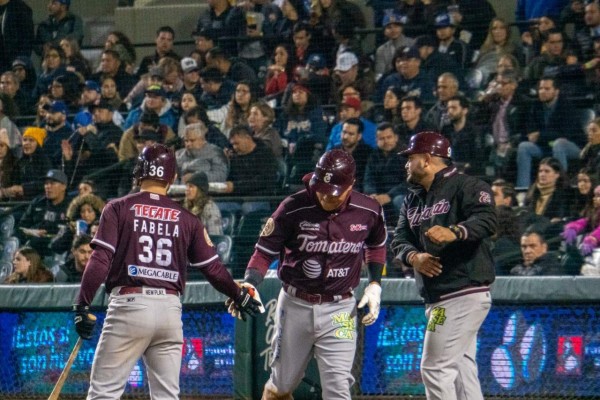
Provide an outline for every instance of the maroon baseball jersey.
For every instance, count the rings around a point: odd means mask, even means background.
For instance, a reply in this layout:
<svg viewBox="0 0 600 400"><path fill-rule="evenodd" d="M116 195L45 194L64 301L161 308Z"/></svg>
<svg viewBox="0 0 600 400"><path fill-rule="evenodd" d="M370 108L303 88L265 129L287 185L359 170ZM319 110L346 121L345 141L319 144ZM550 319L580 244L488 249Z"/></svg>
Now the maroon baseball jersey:
<svg viewBox="0 0 600 400"><path fill-rule="evenodd" d="M168 197L148 192L141 192L110 201L103 210L98 230L91 245L105 247L114 254L106 281L106 289L109 293L115 286L148 286L176 290L183 293L186 280L187 265L204 268L220 260L200 220Z"/></svg>
<svg viewBox="0 0 600 400"><path fill-rule="evenodd" d="M307 190L303 190L285 199L264 226L255 249L272 257L283 254L283 258L278 271L279 276L282 281L310 293L338 295L346 293L358 286L365 249L384 249L387 236L386 227L381 206L373 199L360 193L353 191L344 206L337 212L328 212L323 210Z"/></svg>

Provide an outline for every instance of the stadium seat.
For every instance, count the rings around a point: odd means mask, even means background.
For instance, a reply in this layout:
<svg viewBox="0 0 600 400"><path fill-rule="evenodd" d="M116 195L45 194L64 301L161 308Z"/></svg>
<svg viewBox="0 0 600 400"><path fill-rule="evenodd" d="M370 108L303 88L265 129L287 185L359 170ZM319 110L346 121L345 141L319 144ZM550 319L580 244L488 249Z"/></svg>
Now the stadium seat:
<svg viewBox="0 0 600 400"><path fill-rule="evenodd" d="M0 238L3 240L7 239L13 235L14 233L15 219L13 215L11 214L7 214L0 219Z"/></svg>
<svg viewBox="0 0 600 400"><path fill-rule="evenodd" d="M222 262L226 265L230 264L232 254L233 240L231 236L227 235L211 235L210 237Z"/></svg>
<svg viewBox="0 0 600 400"><path fill-rule="evenodd" d="M10 274L11 274L13 266L11 262L6 261L2 261L1 263L0 261L0 283L3 283Z"/></svg>
<svg viewBox="0 0 600 400"><path fill-rule="evenodd" d="M233 235L235 231L237 219L236 213L232 211L226 210L221 210L221 217L223 233L225 235Z"/></svg>
<svg viewBox="0 0 600 400"><path fill-rule="evenodd" d="M2 250L1 262L7 262L12 263L12 259L15 253L19 248L20 243L18 237L12 236L2 241L4 242L1 244L3 245Z"/></svg>

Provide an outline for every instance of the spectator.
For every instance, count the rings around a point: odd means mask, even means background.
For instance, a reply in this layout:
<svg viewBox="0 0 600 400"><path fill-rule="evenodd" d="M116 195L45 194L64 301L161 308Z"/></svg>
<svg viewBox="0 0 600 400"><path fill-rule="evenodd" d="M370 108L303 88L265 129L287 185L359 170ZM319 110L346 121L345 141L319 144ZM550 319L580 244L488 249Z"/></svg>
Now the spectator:
<svg viewBox="0 0 600 400"><path fill-rule="evenodd" d="M80 82L79 78L75 73L65 72L65 74L55 77L50 86L50 95L53 101L62 101L67 107L69 113L76 113L78 110L81 93Z"/></svg>
<svg viewBox="0 0 600 400"><path fill-rule="evenodd" d="M388 10L384 16L382 24L384 28L384 35L387 41L377 48L375 55L375 71L377 80L391 72L394 68L393 63L393 56L399 48L412 46L415 40L404 35L404 27L408 21L407 16L392 10Z"/></svg>
<svg viewBox="0 0 600 400"><path fill-rule="evenodd" d="M91 108L101 102L110 105L113 110L117 110L111 101L102 97L101 92L102 89L98 83L94 81L89 80L84 83L79 103L81 107L79 111L75 116L73 122L73 127L77 129L82 126L86 126L90 124L93 118ZM122 125L124 121L122 115L117 112L113 112L113 121L115 125L120 126Z"/></svg>
<svg viewBox="0 0 600 400"><path fill-rule="evenodd" d="M538 19L530 20L529 30L524 32L521 37L523 48L526 58L526 63L529 64L534 57L538 56L544 47L543 41L546 39L550 31L555 30L561 31L559 28L556 16L548 15L543 15Z"/></svg>
<svg viewBox="0 0 600 400"><path fill-rule="evenodd" d="M361 94L362 98L366 99L371 97L374 93L374 77L369 74L366 74L360 69L358 57L352 52L344 52L337 56L334 70L333 81L333 97L335 101L339 98L336 95L342 87L346 87L353 84ZM384 88L391 86L391 83ZM381 98L384 97L382 93Z"/></svg>
<svg viewBox="0 0 600 400"><path fill-rule="evenodd" d="M198 107L199 105L198 101L193 92L189 92L185 91L187 92L183 92L181 99L181 115L179 118L177 133L179 138L183 138L186 125L185 118L186 113L193 108Z"/></svg>
<svg viewBox="0 0 600 400"><path fill-rule="evenodd" d="M20 156L22 140L21 134L16 124L10 119L14 117L14 105L12 101L7 95L0 93L0 131L7 137L9 148L17 153L15 154Z"/></svg>
<svg viewBox="0 0 600 400"><path fill-rule="evenodd" d="M66 68L64 64L65 60L65 56L61 47L57 44L50 43L44 46L44 58L42 66L43 70L39 75L32 93L32 100L37 101L42 94L49 93L51 84L56 77L67 73Z"/></svg>
<svg viewBox="0 0 600 400"><path fill-rule="evenodd" d="M315 29L319 32L318 39L320 53L324 54L333 48L336 36L339 32L342 24L351 29L358 28L365 28L366 24L366 20L363 13L357 5L347 0L319 0L315 5L315 13L318 18ZM336 56L340 55L339 51Z"/></svg>
<svg viewBox="0 0 600 400"><path fill-rule="evenodd" d="M166 98L166 93L162 87L157 85L150 85L145 91L145 97L141 105L138 108L131 110L123 126L126 130L139 122L142 114L146 111L154 111L159 117L160 123L165 125L172 129L176 128L177 121L176 114L171 105L171 101Z"/></svg>
<svg viewBox="0 0 600 400"><path fill-rule="evenodd" d="M516 191L513 184L502 179L497 179L492 182L491 187L494 197L496 207L506 206L507 207L514 207L518 206L516 195Z"/></svg>
<svg viewBox="0 0 600 400"><path fill-rule="evenodd" d="M184 121L186 125L193 123L202 122L208 129L206 136L207 141L223 149L229 148L230 144L227 138L215 125L209 117L205 109L200 105L198 105L185 112L184 117Z"/></svg>
<svg viewBox="0 0 600 400"><path fill-rule="evenodd" d="M223 75L219 69L214 67L205 67L200 74L200 82L203 92L203 93L200 99L209 111L221 108L230 101L235 91L235 83L229 80L224 79Z"/></svg>
<svg viewBox="0 0 600 400"><path fill-rule="evenodd" d="M177 97L181 98L181 95L185 92L189 92L193 94L196 98L200 98L202 93L202 89L200 85L200 79L198 63L194 59L190 57L186 57L181 60L181 66L183 74L183 86L177 96Z"/></svg>
<svg viewBox="0 0 600 400"><path fill-rule="evenodd" d="M31 113L31 98L21 90L19 80L14 72L10 71L7 71L0 75L0 94L8 97L12 102L14 106L15 116L28 115Z"/></svg>
<svg viewBox="0 0 600 400"><path fill-rule="evenodd" d="M489 76L493 73L500 57L507 54L514 55L522 64L524 61L522 51L518 45L512 42L511 37L510 27L503 18L496 17L490 23L487 36L479 51L478 56L475 61L475 68L481 71L483 76L483 81L487 81Z"/></svg>
<svg viewBox="0 0 600 400"><path fill-rule="evenodd" d="M218 47L214 47L207 52L206 57L207 67L218 69L225 80L228 80L237 83L241 81L245 81L253 84L257 84L257 77L255 71L250 66L240 59L232 59L226 54L224 50Z"/></svg>
<svg viewBox="0 0 600 400"><path fill-rule="evenodd" d="M32 14L32 9L22 0L3 0L1 4L2 23L0 31L0 73L10 70L18 56L30 57L33 48L34 38L34 26Z"/></svg>
<svg viewBox="0 0 600 400"><path fill-rule="evenodd" d="M536 182L529 189L526 196L525 205L533 218L531 218L534 222L540 220L544 222L558 223L564 218L569 216L570 210L570 193L564 171L559 161L554 158L549 157L541 160L539 166Z"/></svg>
<svg viewBox="0 0 600 400"><path fill-rule="evenodd" d="M282 94L288 84L292 79L292 72L294 63L293 56L288 46L284 44L280 44L275 47L271 65L267 69L265 85L265 95L270 96L274 96Z"/></svg>
<svg viewBox="0 0 600 400"><path fill-rule="evenodd" d="M279 116L278 127L284 141L284 147L287 147L289 153L293 154L298 141L310 139L322 143L326 143L326 125L323 119L323 109L317 104L317 100L312 96L308 88L299 84L295 84L292 89L292 93Z"/></svg>
<svg viewBox="0 0 600 400"><path fill-rule="evenodd" d="M557 255L553 252L549 252L547 243L542 233L533 229L524 231L521 237L521 243L522 263L516 265L510 271L510 275L517 276L557 275L562 275L561 268Z"/></svg>
<svg viewBox="0 0 600 400"><path fill-rule="evenodd" d="M209 182L223 182L227 179L228 173L228 165L227 160L222 150L217 146L207 142L206 137L207 127L201 122L186 125L184 137L185 148L181 149L176 152L177 165L183 181L185 181L184 171L188 173L203 172L207 175Z"/></svg>
<svg viewBox="0 0 600 400"><path fill-rule="evenodd" d="M38 283L50 283L54 281L54 278L52 274L43 264L39 253L34 248L27 246L25 246L18 249L13 256L13 272L6 279L4 283L9 284Z"/></svg>
<svg viewBox="0 0 600 400"><path fill-rule="evenodd" d="M297 23L308 21L309 17L307 9L302 1L294 0L284 0L281 4L279 12L275 11L268 19L273 21L271 34L275 37L280 38L281 41L287 43L291 43L293 39L293 30Z"/></svg>
<svg viewBox="0 0 600 400"><path fill-rule="evenodd" d="M215 47L217 38L215 31L212 28L206 27L198 31L194 31L192 35L195 41L195 50L199 55L199 60L197 60L197 66L201 69L206 67L206 54L211 48Z"/></svg>
<svg viewBox="0 0 600 400"><path fill-rule="evenodd" d="M42 55L42 51L44 46L49 43L59 44L60 40L68 36L73 37L80 45L84 36L83 29L83 23L81 18L69 11L71 0L49 0L48 7L49 18L39 23L36 34L34 50L38 55Z"/></svg>
<svg viewBox="0 0 600 400"><path fill-rule="evenodd" d="M254 38L254 40L247 40L238 42L238 54L239 60L247 65L255 75L255 80L250 81L258 85L256 74L260 74L263 81L264 73L268 63L266 44L262 37L265 33L264 28L272 22L267 20L265 15L260 9L274 9L279 8L275 5L264 1L262 5L257 2L249 2L245 4L248 8L245 13L245 29L240 33L249 39ZM207 63L209 59L212 49L207 53ZM241 80L248 80L251 76L246 76Z"/></svg>
<svg viewBox="0 0 600 400"><path fill-rule="evenodd" d="M37 75L35 70L29 57L18 56L12 63L12 72L15 74L19 81L20 86L20 90L33 102L37 101L37 98L33 98L33 92L35 88L37 81Z"/></svg>
<svg viewBox="0 0 600 400"><path fill-rule="evenodd" d="M584 20L586 26L575 33L574 40L574 45L578 51L579 58L583 60L588 60L592 58L594 54L593 43L593 38L598 35L598 31L600 30L600 4L594 0L590 2L586 2Z"/></svg>
<svg viewBox="0 0 600 400"><path fill-rule="evenodd" d="M96 185L94 181L88 179L84 179L79 183L78 188L78 195L76 196L81 196L89 194L94 194L96 190Z"/></svg>
<svg viewBox="0 0 600 400"><path fill-rule="evenodd" d="M125 98L135 85L137 81L135 77L131 73L127 72L125 64L121 61L119 53L115 50L111 49L107 49L102 52L100 64L100 71L92 75L90 79L100 83L105 77L111 77L116 84L117 90L121 98Z"/></svg>
<svg viewBox="0 0 600 400"><path fill-rule="evenodd" d="M304 66L307 64L308 58L311 54L325 54L323 53L319 53L319 45L315 43L312 37L312 27L306 22L302 22L295 23L293 30L293 47L292 52L294 56L294 60L297 64L293 65L294 70L298 66Z"/></svg>
<svg viewBox="0 0 600 400"><path fill-rule="evenodd" d="M73 130L67 123L67 108L64 102L60 101L53 101L47 111L46 118L46 129L47 135L44 142L44 150L48 156L52 164L55 168L59 168L62 163L62 153L61 144L63 140L72 141L74 145L78 144L77 138L73 136Z"/></svg>
<svg viewBox="0 0 600 400"><path fill-rule="evenodd" d="M185 192L185 198L182 206L195 215L201 220L209 235L223 235L222 219L220 210L216 204L209 195L209 182L205 172L195 172L188 177L185 182L186 187Z"/></svg>
<svg viewBox="0 0 600 400"><path fill-rule="evenodd" d="M100 89L101 99L105 100L111 104L115 110L122 111L126 111L126 106L123 102L117 89L116 82L112 77L107 76L102 78L100 82ZM121 123L116 124L120 126L124 123L123 116L119 112Z"/></svg>
<svg viewBox="0 0 600 400"><path fill-rule="evenodd" d="M596 186L593 191L592 206L585 211L581 218L566 224L561 235L568 247L576 244L577 236L582 235L584 236L579 247L579 251L583 257L590 255L598 246L600 235L600 186Z"/></svg>
<svg viewBox="0 0 600 400"><path fill-rule="evenodd" d="M36 116L33 125L39 127L46 127L46 117L48 113L48 109L51 107L52 101L49 95L45 94L40 96L39 100L36 105Z"/></svg>
<svg viewBox="0 0 600 400"><path fill-rule="evenodd" d="M91 257L93 250L90 245L92 238L89 234L83 234L75 237L71 245L71 253L65 263L66 264L61 265L56 277L56 282L73 283L77 283L81 282L81 278L85 270L86 265Z"/></svg>
<svg viewBox="0 0 600 400"><path fill-rule="evenodd" d="M65 37L60 41L60 45L65 54L65 63L67 71L78 74L81 80L83 80L90 76L91 72L91 68L88 61L81 52L78 41L72 37Z"/></svg>
<svg viewBox="0 0 600 400"><path fill-rule="evenodd" d="M450 141L452 148L452 158L455 165L473 175L481 175L484 171L485 150L482 143L480 131L471 118L470 113L471 106L469 102L464 96L459 95L449 98L447 104L447 111L450 124L444 126L441 132Z"/></svg>
<svg viewBox="0 0 600 400"><path fill-rule="evenodd" d="M453 57L446 53L441 53L438 48L437 39L430 35L423 35L416 38L414 45L414 47L418 49L421 60L421 69L432 79L437 81L442 74L446 73L450 73L456 77L461 82L463 81L464 71L462 67L457 63Z"/></svg>
<svg viewBox="0 0 600 400"><path fill-rule="evenodd" d="M559 160L564 170L567 170L568 160L578 158L584 136L577 130L577 126L569 116L576 115L571 102L561 95L557 79L552 77L544 77L538 83L538 101L532 105L526 123L527 140L520 142L517 151L517 187L528 187L531 179L531 170L532 160L550 155Z"/></svg>
<svg viewBox="0 0 600 400"><path fill-rule="evenodd" d="M43 181L47 171L52 167L50 161L42 148L46 135L46 130L41 128L31 127L27 127L23 134L23 154L16 164L19 172L19 179L3 191L3 196L12 199L18 198L19 199L30 200L41 193L43 189Z"/></svg>
<svg viewBox="0 0 600 400"><path fill-rule="evenodd" d="M222 124L221 131L228 137L229 132L233 127L241 124L246 125L248 124L248 118L250 111L251 104L256 101L255 96L256 96L252 84L248 81L239 81L236 85L235 92L227 106L225 117Z"/></svg>
<svg viewBox="0 0 600 400"><path fill-rule="evenodd" d="M436 93L437 101L428 111L424 118L427 123L435 128L436 130L441 131L444 126L448 125L450 121L447 110L447 103L449 99L459 94L459 83L456 77L450 73L443 73L437 80L437 88Z"/></svg>
<svg viewBox="0 0 600 400"><path fill-rule="evenodd" d="M439 41L438 51L443 54L447 54L454 59L461 69L467 68L471 62L471 57L466 43L459 39L455 39L456 27L449 14L441 13L435 19L435 24L436 34Z"/></svg>
<svg viewBox="0 0 600 400"><path fill-rule="evenodd" d="M420 52L414 47L406 47L395 53L394 58L395 72L391 74L380 82L378 92L375 98L376 101L382 101L385 90L391 86L395 86L399 88L406 94L420 97L423 102L425 102L433 100L433 89L431 79L420 69L421 63Z"/></svg>
<svg viewBox="0 0 600 400"><path fill-rule="evenodd" d="M155 142L163 143L170 141L176 138L176 134L170 126L161 123L158 115L154 110L148 109L142 112L138 122L128 129L126 129L121 138L118 148L119 150L118 155L119 161L121 161L136 158L141 150L136 144L135 137L143 131L148 130L155 131L160 139Z"/></svg>
<svg viewBox="0 0 600 400"><path fill-rule="evenodd" d="M577 190L574 197L571 202L571 216L586 216L589 210L593 209L593 201L594 197L593 188L597 186L600 182L597 172L597 170L584 167L578 171L576 182Z"/></svg>
<svg viewBox="0 0 600 400"><path fill-rule="evenodd" d="M595 171L600 171L600 118L596 118L587 125L587 143L580 152L581 165Z"/></svg>
<svg viewBox="0 0 600 400"><path fill-rule="evenodd" d="M524 73L524 79L525 79L531 82L536 82L544 76L556 75L561 67L566 65L566 60L564 38L563 32L557 29L551 29L543 39L543 46L545 50L542 54L534 58L526 67Z"/></svg>
<svg viewBox="0 0 600 400"><path fill-rule="evenodd" d="M331 96L332 80L329 70L326 65L326 59L320 54L315 54L309 55L305 67L297 67L294 73L294 80L295 82L305 86L319 99L322 104L328 103ZM290 94L290 91L293 86L293 83L288 85L287 89L283 96L282 100L286 99ZM351 82L347 85L349 86L355 84Z"/></svg>
<svg viewBox="0 0 600 400"><path fill-rule="evenodd" d="M332 128L326 150L330 150L334 148L339 147L342 142L342 137L343 125L349 118L359 118L362 125L360 132L364 143L372 148L376 148L376 125L372 122L363 117L361 117L362 109L360 100L354 97L347 97L340 107L340 122Z"/></svg>
<svg viewBox="0 0 600 400"><path fill-rule="evenodd" d="M119 58L124 65L125 71L129 74L133 74L136 60L136 52L135 47L127 35L120 31L111 31L108 35L105 44L104 49L107 50L111 49L118 53Z"/></svg>
<svg viewBox="0 0 600 400"><path fill-rule="evenodd" d="M342 124L341 139L341 143L333 148L336 149L340 149L352 155L356 166L356 173L354 185L357 191L363 192L363 182L367 161L373 149L373 148L365 143L363 139L364 126L362 122L359 118L353 117L348 119Z"/></svg>
<svg viewBox="0 0 600 400"><path fill-rule="evenodd" d="M199 17L195 31L198 32L205 28L213 29L215 38L232 37L236 37L240 35L245 26L244 13L242 9L237 7L232 6L228 0L213 0L209 2L209 8ZM224 48L230 55L237 55L237 42L232 40L223 41Z"/></svg>
<svg viewBox="0 0 600 400"><path fill-rule="evenodd" d="M0 199L5 200L9 200L9 192L7 189L19 183L19 177L18 160L9 146L9 138L5 131L0 130Z"/></svg>
<svg viewBox="0 0 600 400"><path fill-rule="evenodd" d="M492 254L495 264L496 276L505 276L510 274L510 270L521 260L520 240L521 236L521 231L517 216L511 207L503 205L496 204L497 224L497 228L496 233L493 238L493 243Z"/></svg>
<svg viewBox="0 0 600 400"><path fill-rule="evenodd" d="M495 72L489 75L488 81L482 81L482 83L487 83L488 86L486 88L483 95L494 93L497 88L496 76L503 74L513 74L517 80L521 80L521 68L518 60L513 55L509 54L505 54L499 58L495 68Z"/></svg>
<svg viewBox="0 0 600 400"><path fill-rule="evenodd" d="M45 176L45 181L44 185L45 195L36 197L29 205L27 209L21 218L18 225L21 231L18 234L21 243L28 243L43 256L52 255L51 251L49 247L52 237L57 234L61 227L61 225L65 226L68 222L66 218L66 211L71 199L67 195L66 191L68 179L65 173L56 169L50 169Z"/></svg>
<svg viewBox="0 0 600 400"><path fill-rule="evenodd" d="M277 162L271 150L261 141L255 141L250 128L246 126L236 126L231 130L229 139L233 149L233 154L230 160L230 166L229 175L227 179L225 193L241 196L250 195L256 196L267 195L272 195L275 189L277 180Z"/></svg>
<svg viewBox="0 0 600 400"><path fill-rule="evenodd" d="M405 169L406 159L400 156L399 153L403 148L400 142L397 134L390 123L384 122L377 126L377 149L373 150L368 159L365 170L364 179L363 192L376 200L383 207L388 225L395 225L399 216L399 211L406 192L406 174Z"/></svg>
<svg viewBox="0 0 600 400"><path fill-rule="evenodd" d="M496 12L488 0L458 0L454 2L457 6L452 10L448 11L454 23L460 27L460 31L459 36L468 44L471 49L478 49L483 43L487 33L487 27L492 19L496 16Z"/></svg>
<svg viewBox="0 0 600 400"><path fill-rule="evenodd" d="M374 123L389 122L395 127L399 126L402 122L400 103L404 93L398 88L393 86L386 90L384 95L382 107L376 110L374 119Z"/></svg>
<svg viewBox="0 0 600 400"><path fill-rule="evenodd" d="M416 96L407 96L402 98L400 104L402 123L397 127L397 131L399 138L399 140L402 145L406 145L410 139L410 137L420 132L431 130L431 126L422 118L422 102L420 98Z"/></svg>
<svg viewBox="0 0 600 400"><path fill-rule="evenodd" d="M566 6L562 11L560 17L560 25L564 27L570 24L574 25L573 26L573 30L576 32L584 28L585 26L585 15L584 0L571 0L569 5Z"/></svg>
<svg viewBox="0 0 600 400"><path fill-rule="evenodd" d="M140 63L137 73L138 77L148 73L150 68L154 66L157 66L160 60L166 57L171 58L179 62L181 58L178 54L173 51L173 47L175 35L174 29L169 26L161 26L156 30L155 45L155 50L154 54L143 58Z"/></svg>
<svg viewBox="0 0 600 400"><path fill-rule="evenodd" d="M259 101L252 104L248 118L248 124L252 131L254 139L263 141L266 146L271 149L276 159L281 160L283 156L283 149L281 137L278 132L273 126L275 119L275 112L265 101Z"/></svg>

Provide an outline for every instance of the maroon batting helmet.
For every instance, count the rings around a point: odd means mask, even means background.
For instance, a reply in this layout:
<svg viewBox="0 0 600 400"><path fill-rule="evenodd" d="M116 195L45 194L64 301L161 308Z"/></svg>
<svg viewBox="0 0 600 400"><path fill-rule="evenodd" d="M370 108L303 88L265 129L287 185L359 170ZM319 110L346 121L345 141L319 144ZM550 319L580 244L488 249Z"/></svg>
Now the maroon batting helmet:
<svg viewBox="0 0 600 400"><path fill-rule="evenodd" d="M144 148L138 157L136 165L133 172L134 180L139 183L144 179L151 179L164 182L171 184L175 177L177 168L175 155L171 149L162 144L155 143Z"/></svg>
<svg viewBox="0 0 600 400"><path fill-rule="evenodd" d="M354 158L343 150L335 149L324 153L319 160L309 184L310 188L314 191L334 196L338 196L354 184L355 178L355 172L356 168Z"/></svg>
<svg viewBox="0 0 600 400"><path fill-rule="evenodd" d="M402 155L423 154L425 153L444 158L450 159L452 154L450 143L444 136L434 131L423 131L411 136L408 148L400 153Z"/></svg>

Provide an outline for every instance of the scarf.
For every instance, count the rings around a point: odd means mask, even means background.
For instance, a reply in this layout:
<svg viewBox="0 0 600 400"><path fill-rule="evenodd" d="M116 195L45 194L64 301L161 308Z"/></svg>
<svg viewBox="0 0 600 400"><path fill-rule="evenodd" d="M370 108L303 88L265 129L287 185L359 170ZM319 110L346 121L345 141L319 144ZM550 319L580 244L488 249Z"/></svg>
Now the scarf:
<svg viewBox="0 0 600 400"><path fill-rule="evenodd" d="M555 185L553 184L541 185L540 183L536 183L536 186L540 193L540 196L537 201L535 205L535 215L543 215L549 200L553 193L555 189Z"/></svg>

